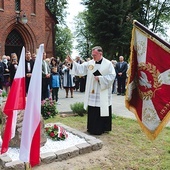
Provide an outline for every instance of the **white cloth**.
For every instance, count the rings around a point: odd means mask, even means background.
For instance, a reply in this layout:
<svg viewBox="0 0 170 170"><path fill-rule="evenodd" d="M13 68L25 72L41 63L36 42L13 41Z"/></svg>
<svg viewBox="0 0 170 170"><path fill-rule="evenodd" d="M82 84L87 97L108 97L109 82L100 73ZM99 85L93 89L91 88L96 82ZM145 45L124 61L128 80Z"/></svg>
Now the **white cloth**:
<svg viewBox="0 0 170 170"><path fill-rule="evenodd" d="M27 68L28 72L31 72L31 69L30 62L27 62Z"/></svg>
<svg viewBox="0 0 170 170"><path fill-rule="evenodd" d="M109 116L109 112L108 107L109 106L113 103L111 103L112 100L111 95L112 89L112 85L116 75L115 72L114 68L111 62L103 57L102 63L100 64L95 64L95 60L91 60L82 64L81 65L75 62L73 62L73 66L71 72L71 74L82 76L87 75L87 79L86 86L84 104L84 108L87 109L88 104L89 106L100 107L101 110L100 111L101 116ZM97 69L101 74L99 77L99 82L94 79L94 75L93 74Z"/></svg>
<svg viewBox="0 0 170 170"><path fill-rule="evenodd" d="M70 74L70 71L68 67L67 66L63 66L62 72L63 74L63 86L66 87L74 87L75 85L74 80L73 82L74 75Z"/></svg>

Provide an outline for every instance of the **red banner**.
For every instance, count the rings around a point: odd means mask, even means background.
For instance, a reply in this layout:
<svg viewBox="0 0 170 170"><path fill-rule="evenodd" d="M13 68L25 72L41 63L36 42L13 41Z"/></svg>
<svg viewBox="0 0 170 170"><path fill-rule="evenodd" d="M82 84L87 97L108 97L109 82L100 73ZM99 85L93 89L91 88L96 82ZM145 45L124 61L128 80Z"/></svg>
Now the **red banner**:
<svg viewBox="0 0 170 170"><path fill-rule="evenodd" d="M132 34L131 47L130 66L129 73L125 103L127 108L135 114L138 121L140 125L144 131L151 140L155 139L169 120L170 116L170 94L169 96L170 88L170 45L165 42L145 27L136 21L134 23Z"/></svg>

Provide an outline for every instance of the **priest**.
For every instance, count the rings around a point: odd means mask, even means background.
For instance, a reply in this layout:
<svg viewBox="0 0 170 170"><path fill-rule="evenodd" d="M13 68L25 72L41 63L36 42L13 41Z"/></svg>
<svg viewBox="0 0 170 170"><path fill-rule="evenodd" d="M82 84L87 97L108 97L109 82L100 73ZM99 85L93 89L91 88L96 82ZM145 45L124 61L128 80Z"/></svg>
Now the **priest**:
<svg viewBox="0 0 170 170"><path fill-rule="evenodd" d="M103 56L103 51L101 47L99 46L95 46L97 47L92 48L92 60L82 63L84 64L79 64L76 62L72 60L70 56L67 57L67 59L72 65L71 70L71 74L73 74L79 76L83 76L87 75L87 77L85 93L84 108L87 109L88 113L87 118L87 131L91 134L96 135L100 135L105 132L111 131L112 127L112 107L111 109L112 101L112 85L116 76L114 68L111 62L105 58Z"/></svg>

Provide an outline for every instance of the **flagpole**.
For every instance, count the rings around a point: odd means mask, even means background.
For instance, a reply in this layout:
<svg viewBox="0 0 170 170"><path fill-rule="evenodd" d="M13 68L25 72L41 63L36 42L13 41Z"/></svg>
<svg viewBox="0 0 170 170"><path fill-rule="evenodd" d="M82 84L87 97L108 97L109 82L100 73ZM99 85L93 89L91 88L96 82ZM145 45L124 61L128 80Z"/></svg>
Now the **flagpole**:
<svg viewBox="0 0 170 170"><path fill-rule="evenodd" d="M156 39L168 48L170 49L170 44L163 40L155 34L140 23L136 20L133 21L133 25L134 25L140 29L140 30L145 32L146 33L150 36Z"/></svg>
<svg viewBox="0 0 170 170"><path fill-rule="evenodd" d="M26 162L24 162L25 168L25 170L32 170L30 163Z"/></svg>

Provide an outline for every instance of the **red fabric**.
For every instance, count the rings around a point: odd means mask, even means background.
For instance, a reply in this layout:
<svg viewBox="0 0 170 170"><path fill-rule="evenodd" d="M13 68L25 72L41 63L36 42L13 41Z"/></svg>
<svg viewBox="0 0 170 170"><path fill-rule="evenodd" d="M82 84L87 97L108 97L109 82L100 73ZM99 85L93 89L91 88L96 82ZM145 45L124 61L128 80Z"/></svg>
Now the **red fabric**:
<svg viewBox="0 0 170 170"><path fill-rule="evenodd" d="M151 139L155 139L156 137L169 120L170 116L168 113L170 110L170 94L169 96L170 88L170 80L166 79L168 72L170 68L170 54L166 46L160 43L159 40L155 41L156 39L149 35L150 38L148 38L148 34L145 34L141 28L136 28L134 27L132 45L130 65L130 74L128 78L127 90L127 94L126 105L128 109L135 113L136 117L137 117L142 128Z"/></svg>
<svg viewBox="0 0 170 170"><path fill-rule="evenodd" d="M9 116L7 118L6 126L4 132L2 146L1 150L1 154L5 153L6 152L7 152L9 144L9 142L11 138L11 131L12 123L13 115L13 111L10 111L8 112Z"/></svg>
<svg viewBox="0 0 170 170"><path fill-rule="evenodd" d="M8 116L4 132L2 145L1 154L7 152L10 139L11 139L12 126L13 116L13 110L23 110L25 107L25 79L24 77L22 78L18 78L14 79L11 87L10 92L7 99L4 109L4 113Z"/></svg>
<svg viewBox="0 0 170 170"><path fill-rule="evenodd" d="M11 110L21 110L25 108L25 77L21 78L16 78L14 79L11 87L10 92L7 99L6 104L4 108L4 112Z"/></svg>
<svg viewBox="0 0 170 170"><path fill-rule="evenodd" d="M146 63L147 62L151 63L156 66L156 67L159 71L161 73L169 69L170 69L170 54L158 45L152 41L148 39L147 59ZM169 96L170 89L170 85L168 85L162 84L159 89L155 91L155 97L152 98L152 101L159 117L162 121L167 114L170 109L170 107L167 109L166 109L164 113L160 113L162 109L163 109L166 104L170 102L170 94Z"/></svg>
<svg viewBox="0 0 170 170"><path fill-rule="evenodd" d="M135 88L132 93L132 98L129 102L130 105L136 108L138 115L139 118L142 122L142 109L141 111L142 105L142 100L140 99L139 94L137 88ZM131 75L129 77L130 81L129 79L129 83L130 83L136 79L138 75L137 74L138 71L137 66L138 62L137 64L137 54L134 48L133 47L133 52L132 56L133 55L131 63Z"/></svg>
<svg viewBox="0 0 170 170"><path fill-rule="evenodd" d="M170 67L170 54L163 49L158 45L152 41L148 39L147 55L146 59L146 63L150 63L153 65L155 65L157 70L161 73L169 69ZM165 111L164 114L160 113L164 106L169 102L170 102L170 96L168 92L170 91L170 86L168 85L162 84L160 88L156 90L152 87L151 90L153 91L155 90L154 95L154 96L152 99L152 101L159 117L162 121L166 115L170 109L170 108ZM138 116L142 122L142 116L141 118L142 110L142 101L140 97L137 89L134 89L132 96L133 96L131 102L130 100L130 104L136 108L138 115ZM136 61L137 56L135 51L133 58L134 62L133 69L133 73L135 74L135 72L138 80L141 75L139 70L137 70L137 67L138 63ZM154 81L152 75L146 71L144 71L146 74L148 78L148 82L149 80L153 85ZM146 92L148 89L143 86L138 86L138 90L139 89L144 92ZM134 79L135 75L132 75L131 82Z"/></svg>
<svg viewBox="0 0 170 170"><path fill-rule="evenodd" d="M30 163L32 167L40 163L40 131L41 111L41 89L42 71L41 73L42 67L42 58L44 50L44 46L43 44L39 47L37 56L32 73L27 96L27 100L23 121L22 131L20 148L20 152L19 157L21 161Z"/></svg>
<svg viewBox="0 0 170 170"><path fill-rule="evenodd" d="M34 134L31 145L30 152L30 161L31 167L32 167L40 163L40 122Z"/></svg>

